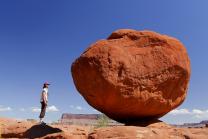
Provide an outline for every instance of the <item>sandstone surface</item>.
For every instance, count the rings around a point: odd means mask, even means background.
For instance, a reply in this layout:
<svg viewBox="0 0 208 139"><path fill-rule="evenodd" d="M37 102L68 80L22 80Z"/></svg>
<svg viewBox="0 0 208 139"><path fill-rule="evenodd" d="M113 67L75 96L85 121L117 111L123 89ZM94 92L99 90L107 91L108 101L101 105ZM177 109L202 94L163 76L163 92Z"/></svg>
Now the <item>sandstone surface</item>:
<svg viewBox="0 0 208 139"><path fill-rule="evenodd" d="M20 120L22 121L10 119L0 118L0 138L26 138L31 139L35 138L46 139L87 139L89 132L93 129L89 126L67 125L58 124L54 125L49 124L43 125L45 124L39 124L38 122L34 123L35 122L29 122L25 120Z"/></svg>
<svg viewBox="0 0 208 139"><path fill-rule="evenodd" d="M48 124L46 125L40 125L36 123L26 121L10 120L9 119L5 120L0 117L0 138L27 138L31 139L35 138L46 139L104 139L108 138L113 139L177 139L208 139L208 128L204 127L200 128L177 128L166 124L162 122L153 123L148 125L144 127L140 126L121 126L105 127L97 128L88 126L66 125L59 124L53 125Z"/></svg>

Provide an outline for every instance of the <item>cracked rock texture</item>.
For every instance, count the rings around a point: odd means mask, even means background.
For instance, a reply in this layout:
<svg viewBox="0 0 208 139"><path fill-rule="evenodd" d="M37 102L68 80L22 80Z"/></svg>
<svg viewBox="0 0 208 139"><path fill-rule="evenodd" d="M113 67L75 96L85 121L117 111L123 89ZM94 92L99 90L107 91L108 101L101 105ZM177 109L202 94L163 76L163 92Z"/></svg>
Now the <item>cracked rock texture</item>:
<svg viewBox="0 0 208 139"><path fill-rule="evenodd" d="M76 59L72 65L71 70L74 82L77 89L89 104L109 117L120 122L127 123L147 119L153 119L161 117L181 104L184 100L186 96L190 77L190 62L185 48L181 42L175 38L149 31L140 31L125 29L114 31L106 40L100 40L91 45L78 59Z"/></svg>

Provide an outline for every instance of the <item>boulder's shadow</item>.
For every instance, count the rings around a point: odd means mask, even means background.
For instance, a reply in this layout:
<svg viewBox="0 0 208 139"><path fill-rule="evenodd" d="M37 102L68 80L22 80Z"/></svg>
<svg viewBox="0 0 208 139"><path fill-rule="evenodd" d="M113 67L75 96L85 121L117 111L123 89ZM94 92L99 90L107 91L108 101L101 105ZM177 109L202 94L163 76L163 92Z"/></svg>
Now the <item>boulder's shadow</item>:
<svg viewBox="0 0 208 139"><path fill-rule="evenodd" d="M45 136L49 134L61 132L63 131L58 128L54 128L48 125L41 124L39 125L35 125L33 126L25 132L23 136L27 138L33 139L34 138L39 138Z"/></svg>
<svg viewBox="0 0 208 139"><path fill-rule="evenodd" d="M148 119L144 119L144 120L135 121L127 122L124 124L127 126L135 126L146 127L152 124L160 123L164 123L163 122L157 119L151 119L153 120Z"/></svg>

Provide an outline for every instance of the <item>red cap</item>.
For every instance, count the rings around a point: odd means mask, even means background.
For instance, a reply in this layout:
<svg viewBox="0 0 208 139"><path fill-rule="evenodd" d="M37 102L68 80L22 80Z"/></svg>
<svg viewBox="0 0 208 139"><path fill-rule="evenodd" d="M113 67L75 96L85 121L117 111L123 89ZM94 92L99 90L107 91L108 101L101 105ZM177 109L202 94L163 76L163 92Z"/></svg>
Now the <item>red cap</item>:
<svg viewBox="0 0 208 139"><path fill-rule="evenodd" d="M47 82L45 82L44 85L51 85Z"/></svg>

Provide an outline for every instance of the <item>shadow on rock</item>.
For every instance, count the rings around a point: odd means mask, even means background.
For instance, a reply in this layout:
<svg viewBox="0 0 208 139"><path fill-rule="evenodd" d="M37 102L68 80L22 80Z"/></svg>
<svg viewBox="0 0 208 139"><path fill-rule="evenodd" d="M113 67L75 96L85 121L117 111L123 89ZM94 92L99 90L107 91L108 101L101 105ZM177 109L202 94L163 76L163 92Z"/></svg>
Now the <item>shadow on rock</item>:
<svg viewBox="0 0 208 139"><path fill-rule="evenodd" d="M61 132L63 131L58 128L54 128L48 125L35 125L33 126L25 132L23 136L27 138L39 138L47 135L50 134Z"/></svg>
<svg viewBox="0 0 208 139"><path fill-rule="evenodd" d="M145 127L153 125L165 125L165 123L157 119L148 120L150 119L147 120L146 118L145 120L141 120L132 122L128 122L124 124L127 126L136 126Z"/></svg>

